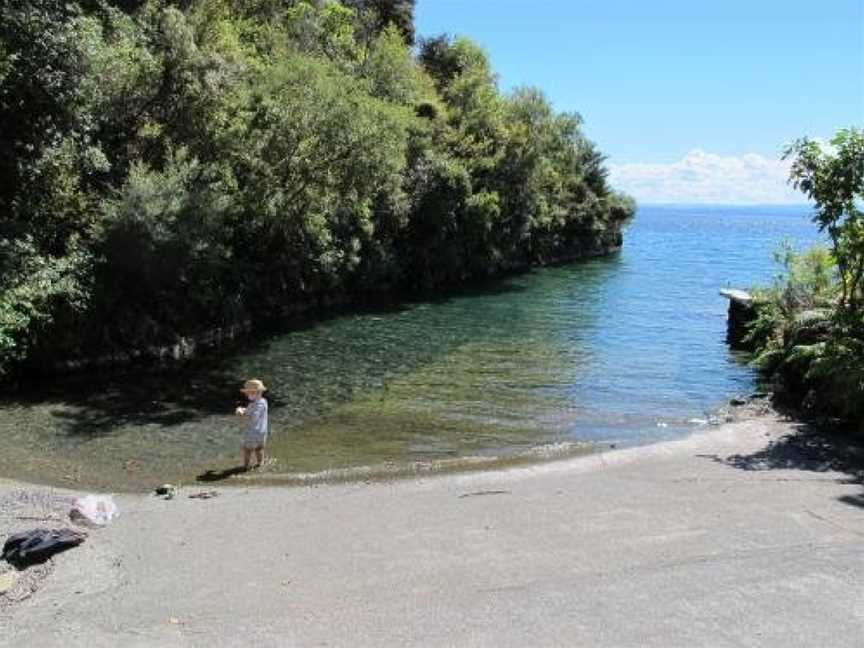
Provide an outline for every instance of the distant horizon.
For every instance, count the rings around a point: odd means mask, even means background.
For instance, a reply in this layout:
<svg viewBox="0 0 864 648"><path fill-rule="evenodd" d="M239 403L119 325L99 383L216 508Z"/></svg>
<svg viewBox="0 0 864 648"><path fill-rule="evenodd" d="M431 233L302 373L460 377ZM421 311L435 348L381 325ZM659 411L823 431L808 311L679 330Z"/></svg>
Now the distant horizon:
<svg viewBox="0 0 864 648"><path fill-rule="evenodd" d="M766 208L811 209L816 207L811 203L725 203L719 202L715 203L711 202L658 202L640 201L636 201L637 208L646 206L653 207L677 207L684 208L699 207L703 208L707 207L726 208Z"/></svg>

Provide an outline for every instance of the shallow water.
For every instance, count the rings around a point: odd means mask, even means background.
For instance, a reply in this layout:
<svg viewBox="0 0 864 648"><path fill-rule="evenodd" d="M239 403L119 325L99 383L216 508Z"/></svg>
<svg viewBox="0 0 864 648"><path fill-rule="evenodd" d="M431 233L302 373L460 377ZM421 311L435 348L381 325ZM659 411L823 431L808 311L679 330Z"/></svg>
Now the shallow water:
<svg viewBox="0 0 864 648"><path fill-rule="evenodd" d="M124 490L145 489L162 482L220 478L236 463L242 422L230 414L240 402L237 390L245 377L260 377L271 387L271 461L261 473L232 477L236 480L301 482L318 479L352 479L489 466L586 452L596 448L649 442L684 435L730 396L751 391L756 376L724 345L726 304L717 289L769 281L776 270L771 253L784 237L803 247L818 238L804 208L708 208L641 207L619 254L566 266L538 270L436 300L343 315L269 339L249 341L238 353L207 360L170 376L141 373L123 378L83 378L45 383L32 393L0 402L0 475L70 486Z"/></svg>

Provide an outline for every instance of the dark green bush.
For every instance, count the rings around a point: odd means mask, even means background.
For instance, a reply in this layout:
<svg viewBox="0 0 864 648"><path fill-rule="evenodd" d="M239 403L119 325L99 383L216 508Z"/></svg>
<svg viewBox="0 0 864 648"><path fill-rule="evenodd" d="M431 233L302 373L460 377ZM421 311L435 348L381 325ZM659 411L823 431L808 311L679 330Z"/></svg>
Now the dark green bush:
<svg viewBox="0 0 864 648"><path fill-rule="evenodd" d="M831 238L831 250L817 249L797 255L786 245L777 256L785 268L772 287L755 291L756 318L750 327L748 341L755 349L754 364L781 383L789 400L815 414L844 419L864 430L864 300L862 296L862 278L864 274L864 221L859 208L864 197L864 132L854 129L840 130L828 148L810 140L801 140L792 147L789 154L795 156L792 167L793 182L815 202L814 220Z"/></svg>
<svg viewBox="0 0 864 648"><path fill-rule="evenodd" d="M502 95L484 51L466 39L435 38L421 42L418 57L411 54L413 2L274 0L191 0L184 3L37 0L0 4L0 267L0 371L21 360L50 364L52 360L169 342L181 335L242 319L271 317L360 294L434 289L536 263L544 263L620 245L621 229L633 213L633 204L607 187L602 156L581 133L579 116L555 113L540 91L528 88Z"/></svg>

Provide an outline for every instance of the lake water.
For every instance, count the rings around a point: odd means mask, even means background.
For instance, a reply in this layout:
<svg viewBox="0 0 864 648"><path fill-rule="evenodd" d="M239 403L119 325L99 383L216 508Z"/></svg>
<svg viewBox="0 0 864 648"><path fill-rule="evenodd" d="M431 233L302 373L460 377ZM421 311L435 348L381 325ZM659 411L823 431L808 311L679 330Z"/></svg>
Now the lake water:
<svg viewBox="0 0 864 648"><path fill-rule="evenodd" d="M0 476L68 486L120 490L147 489L166 481L185 483L217 477L237 463L243 422L232 415L244 377L260 377L270 386L271 459L263 471L231 478L236 483L355 479L482 467L545 459L680 436L703 424L711 410L755 387L755 374L725 345L726 303L717 290L769 282L777 270L771 254L785 237L804 248L819 238L806 208L642 207L626 233L623 251L610 257L539 270L429 301L341 315L269 339L251 340L231 356L213 357L169 376L143 372L123 377L49 381L0 402Z"/></svg>

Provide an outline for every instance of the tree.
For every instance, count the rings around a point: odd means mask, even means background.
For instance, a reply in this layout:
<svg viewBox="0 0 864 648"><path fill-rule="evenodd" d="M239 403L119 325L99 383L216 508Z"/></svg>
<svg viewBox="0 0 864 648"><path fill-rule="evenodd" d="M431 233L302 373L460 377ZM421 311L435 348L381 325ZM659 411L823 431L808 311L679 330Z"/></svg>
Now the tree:
<svg viewBox="0 0 864 648"><path fill-rule="evenodd" d="M809 138L799 139L789 147L785 157L794 157L790 173L793 184L815 203L816 211L814 219L821 231L827 231L832 241L832 252L839 269L841 287L840 308L855 315L861 315L864 284L864 216L860 208L864 202L864 131L853 128L839 130L827 147Z"/></svg>
<svg viewBox="0 0 864 648"><path fill-rule="evenodd" d="M243 122L225 136L229 140L231 165L236 177L238 206L258 240L242 245L244 255L251 254L268 265L274 286L283 286L272 295L279 300L282 290L296 296L339 287L359 264L363 249L375 232L377 215L372 208L383 196L395 197L400 191L400 173L405 163L406 128L414 116L409 110L366 95L364 84L321 61L295 54L265 70L256 82L257 90L250 98Z"/></svg>
<svg viewBox="0 0 864 648"><path fill-rule="evenodd" d="M406 44L410 46L414 45L415 33L413 18L415 0L345 0L344 4L355 9L359 15L365 14L371 16L373 28L377 32L381 32L389 25L393 25L401 34Z"/></svg>
<svg viewBox="0 0 864 648"><path fill-rule="evenodd" d="M814 222L830 236L831 250L812 250L801 256L784 249L779 256L786 269L772 289L756 291L756 317L747 339L754 347L754 364L780 381L790 402L812 413L831 416L858 423L864 433L864 221L861 209L864 202L864 130L850 128L840 130L827 144L806 138L795 141L784 155L792 160L789 181L815 203Z"/></svg>
<svg viewBox="0 0 864 648"><path fill-rule="evenodd" d="M577 115L557 114L538 90L502 95L485 51L468 39L441 37L424 40L414 55L413 0L10 0L0 3L0 274L0 373L17 361L46 362L165 343L214 325L308 309L336 294L343 300L374 291L410 291L436 288L614 245L634 206L608 190L602 156L581 134Z"/></svg>

